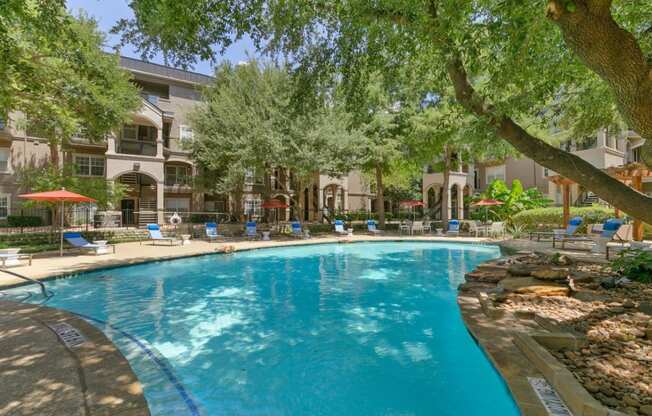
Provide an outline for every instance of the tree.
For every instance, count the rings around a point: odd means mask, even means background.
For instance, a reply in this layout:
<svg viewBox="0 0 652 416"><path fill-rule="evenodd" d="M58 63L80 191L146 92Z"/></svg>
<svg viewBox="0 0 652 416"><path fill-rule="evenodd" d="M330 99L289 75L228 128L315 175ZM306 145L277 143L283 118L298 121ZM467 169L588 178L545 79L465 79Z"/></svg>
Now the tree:
<svg viewBox="0 0 652 416"><path fill-rule="evenodd" d="M383 0L376 2L345 0L317 3L300 1L252 2L241 8L234 4L216 10L209 0L181 0L154 8L145 0L134 0L131 4L137 19L123 22L119 26L128 41L136 41L145 53L160 49L175 63L192 64L197 57L215 57L211 47L247 33L270 51L280 51L292 57L300 79L316 83L332 79L329 75L338 70L353 102L371 74L380 72L391 78L408 66L423 79L431 78L441 92L452 85L457 101L491 132L540 164L573 180L633 216L652 223L652 198L634 190L579 157L552 146L529 132L521 120L534 117L543 125L549 122L546 112L558 102L575 109L582 100L590 106L576 114L578 124L596 128L613 120L604 109L618 103L626 119L634 120L623 99L613 99L618 94L631 98L631 109L644 105L633 86L612 82L609 88L592 89L599 77L577 59L572 49L565 48L561 35L545 17L544 9L550 2L566 8L548 9L548 14L567 32L565 39L571 44L573 19L566 20L565 13L597 12L600 19L612 5L608 0L536 1L526 5L498 0L445 0L402 2ZM593 18L585 13L586 23L578 28L577 44L596 52L593 60L587 55L583 59L598 68L605 68L632 45L632 38L622 45L612 39L605 43L597 33L585 30ZM643 36L652 5L647 2L621 2L618 7L620 19ZM625 60L634 75L627 82L646 88L649 71L639 59ZM617 26L602 17L605 31L618 32ZM614 71L598 72L604 80ZM648 40L637 45L650 48ZM181 25L163 24L172 21L185 23Z"/></svg>
<svg viewBox="0 0 652 416"><path fill-rule="evenodd" d="M503 180L494 180L482 194L472 200L477 201L484 199L490 199L502 202L503 204L477 211L476 218L480 219L484 219L486 214L491 220L502 221L511 221L511 218L518 213L527 210L545 207L549 205L551 201L544 197L537 188L524 189L520 180L513 180L510 189Z"/></svg>
<svg viewBox="0 0 652 416"><path fill-rule="evenodd" d="M119 68L119 56L103 52L104 36L98 29L95 21L83 15L75 18L67 14L64 1L9 0L0 5L0 64L0 75L3 81L0 86L0 116L6 117L10 111L22 112L26 119L19 123L24 127L38 129L49 141L52 166L59 166L59 146L76 133L82 132L86 138L101 141L112 130L129 119L131 113L141 106L137 88L129 81L129 73Z"/></svg>
<svg viewBox="0 0 652 416"><path fill-rule="evenodd" d="M347 138L356 134L347 130L348 116L339 108L322 101L321 105L300 111L291 105L290 100L295 87L286 68L251 61L247 64L235 66L226 63L217 68L214 83L204 91L204 103L190 116L197 136L192 146L193 157L202 168L208 184L213 183L216 190L233 193L237 204L242 195L245 176L247 172L264 176L264 199L270 198L272 193L270 178L272 168L283 168L292 173L296 193L286 188L285 182L278 183L293 201L299 213L302 209L304 189L316 171L337 175L347 171L354 162L348 149Z"/></svg>

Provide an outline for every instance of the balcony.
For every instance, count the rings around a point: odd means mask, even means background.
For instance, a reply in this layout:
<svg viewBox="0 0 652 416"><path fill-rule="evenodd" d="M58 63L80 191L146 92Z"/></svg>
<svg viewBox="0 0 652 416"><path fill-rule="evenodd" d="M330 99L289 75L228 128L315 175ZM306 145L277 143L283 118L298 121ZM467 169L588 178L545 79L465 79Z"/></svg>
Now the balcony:
<svg viewBox="0 0 652 416"><path fill-rule="evenodd" d="M149 156L156 156L157 148L156 143L151 141L129 140L125 139L121 139L117 145L117 153L124 154L136 155Z"/></svg>

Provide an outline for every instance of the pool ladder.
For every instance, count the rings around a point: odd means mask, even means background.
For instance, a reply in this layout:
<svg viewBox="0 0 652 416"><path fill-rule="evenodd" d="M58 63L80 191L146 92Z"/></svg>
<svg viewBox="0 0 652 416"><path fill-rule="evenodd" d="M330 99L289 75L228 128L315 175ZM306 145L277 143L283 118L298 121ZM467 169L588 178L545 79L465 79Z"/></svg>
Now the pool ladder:
<svg viewBox="0 0 652 416"><path fill-rule="evenodd" d="M0 271L11 275L32 283L39 285L43 296L46 300L53 296L53 292L47 290L44 283L38 280L33 279L20 274L15 272L4 269L0 269Z"/></svg>

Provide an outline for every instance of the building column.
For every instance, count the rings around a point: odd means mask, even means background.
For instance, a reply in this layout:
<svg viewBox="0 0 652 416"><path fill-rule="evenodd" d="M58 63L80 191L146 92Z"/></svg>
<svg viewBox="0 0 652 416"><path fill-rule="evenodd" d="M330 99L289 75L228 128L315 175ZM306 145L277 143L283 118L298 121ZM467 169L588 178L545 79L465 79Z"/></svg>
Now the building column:
<svg viewBox="0 0 652 416"><path fill-rule="evenodd" d="M158 129L157 130L156 151L156 157L159 158L163 158L163 143L162 132L162 128Z"/></svg>
<svg viewBox="0 0 652 416"><path fill-rule="evenodd" d="M116 138L111 134L110 133L107 137L107 149L106 154L115 154L116 152Z"/></svg>
<svg viewBox="0 0 652 416"><path fill-rule="evenodd" d="M157 196L156 204L157 212L157 222L162 225L165 221L164 212L164 182L162 181L157 183L157 190L156 188Z"/></svg>
<svg viewBox="0 0 652 416"><path fill-rule="evenodd" d="M446 210L448 219L452 219L452 194L451 189L452 191L452 185L451 187L449 183L449 188L445 191L448 192L447 205L445 208ZM441 209L444 209L443 205Z"/></svg>
<svg viewBox="0 0 652 416"><path fill-rule="evenodd" d="M605 129L599 129L597 135L597 146L598 148L602 148L607 146L607 133Z"/></svg>
<svg viewBox="0 0 652 416"><path fill-rule="evenodd" d="M463 221L464 217L464 188L463 186L460 190L460 186L458 184L458 219Z"/></svg>
<svg viewBox="0 0 652 416"><path fill-rule="evenodd" d="M346 211L349 209L348 191L346 188L342 188L341 190L342 194L342 200L343 210Z"/></svg>

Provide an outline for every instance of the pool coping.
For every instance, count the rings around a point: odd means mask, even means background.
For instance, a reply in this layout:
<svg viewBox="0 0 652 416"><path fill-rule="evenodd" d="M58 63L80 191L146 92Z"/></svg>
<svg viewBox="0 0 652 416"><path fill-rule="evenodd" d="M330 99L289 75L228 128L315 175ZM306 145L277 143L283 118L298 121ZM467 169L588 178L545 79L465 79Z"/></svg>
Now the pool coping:
<svg viewBox="0 0 652 416"><path fill-rule="evenodd" d="M74 314L63 310L41 305L26 304L0 299L0 345L0 371L3 375L3 391L0 395L0 413L30 415L56 414L94 416L116 415L120 416L151 415L140 382L122 353L102 331ZM61 331L57 332L54 328L63 324L72 329L83 338L73 343Z"/></svg>

